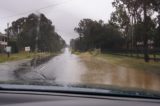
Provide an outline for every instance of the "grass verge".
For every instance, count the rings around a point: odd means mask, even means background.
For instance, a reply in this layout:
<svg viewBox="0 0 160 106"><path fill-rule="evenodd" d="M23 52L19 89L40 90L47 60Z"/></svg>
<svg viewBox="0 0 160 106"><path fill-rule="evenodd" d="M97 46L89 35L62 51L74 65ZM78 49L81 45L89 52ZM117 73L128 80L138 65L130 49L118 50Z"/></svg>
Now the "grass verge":
<svg viewBox="0 0 160 106"><path fill-rule="evenodd" d="M52 55L51 53L36 53L38 54L32 53L21 52L16 54L11 54L10 57L7 57L7 54L0 54L0 63L8 61L13 61L25 59L31 59L35 57L35 56L44 57Z"/></svg>
<svg viewBox="0 0 160 106"><path fill-rule="evenodd" d="M130 57L121 56L109 54L101 54L97 56L100 58L106 59L110 63L117 65L121 65L123 66L132 68L136 70L151 71L160 71L160 62L154 62L152 61L148 63L144 62L144 61L143 59L139 59Z"/></svg>
<svg viewBox="0 0 160 106"><path fill-rule="evenodd" d="M74 53L77 54L81 57L85 57L86 58L90 56L92 56L92 58L98 58L100 60L107 61L105 62L115 66L122 66L128 68L128 69L131 68L135 70L150 71L156 71L160 72L160 62L157 62L151 61L148 63L144 62L144 60L142 59L138 59L136 58L123 56L110 54L99 54L95 55L95 54L91 52L81 53L77 52L79 53Z"/></svg>

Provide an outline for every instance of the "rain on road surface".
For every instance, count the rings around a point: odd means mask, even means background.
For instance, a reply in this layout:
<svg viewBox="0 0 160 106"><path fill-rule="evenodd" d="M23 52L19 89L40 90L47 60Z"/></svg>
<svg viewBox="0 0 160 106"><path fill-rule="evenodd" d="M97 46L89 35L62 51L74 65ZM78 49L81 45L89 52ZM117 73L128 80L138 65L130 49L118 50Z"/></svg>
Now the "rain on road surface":
<svg viewBox="0 0 160 106"><path fill-rule="evenodd" d="M25 71L19 70L18 75L19 79L16 80L33 81L37 80L39 81L43 80L44 81L50 81L55 83L66 84L98 84L115 85L123 87L128 87L141 88L153 90L158 90L159 92L160 86L160 74L158 73L141 71L129 70L124 67L120 67L116 66L114 67L107 63L92 59L91 61L96 63L94 67L89 68L82 58L78 56L71 53L68 48L66 48L63 53L55 57L54 57L49 61L35 68L29 68ZM1 69L2 69L0 66L0 73L1 80L0 78L1 82L3 78L12 78L11 75L15 78L18 76L13 76L16 74L11 74L14 72L10 71L10 75L4 74L3 75L2 73ZM2 74L3 77L1 77Z"/></svg>
<svg viewBox="0 0 160 106"><path fill-rule="evenodd" d="M81 77L85 72L86 68L84 64L81 61L79 57L73 54L71 54L70 50L67 48L66 48L63 53L51 59L51 60L44 64L39 66L28 73L26 73L23 77L23 78L28 79L33 79L31 80L38 79L42 80L41 79L49 81L52 81L58 83L63 83L67 84L72 83L70 84L77 83L81 83Z"/></svg>

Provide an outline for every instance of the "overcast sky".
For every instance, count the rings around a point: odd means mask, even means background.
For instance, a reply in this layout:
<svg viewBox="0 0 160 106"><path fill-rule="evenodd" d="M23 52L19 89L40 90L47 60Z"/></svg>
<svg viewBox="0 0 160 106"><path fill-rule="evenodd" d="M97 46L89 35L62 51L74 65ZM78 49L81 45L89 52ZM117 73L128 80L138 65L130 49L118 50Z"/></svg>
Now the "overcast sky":
<svg viewBox="0 0 160 106"><path fill-rule="evenodd" d="M51 19L56 28L56 32L58 32L69 44L70 39L78 37L78 35L74 32L74 28L78 25L79 21L84 18L90 18L94 20L98 20L101 19L105 21L106 22L109 20L111 12L114 11L111 4L113 0L0 0L0 32L3 32L4 34L4 30L7 26L7 22L11 23L13 21L21 17L29 15L29 14L34 12L38 10L36 9L40 9L39 12L43 13L50 19Z"/></svg>

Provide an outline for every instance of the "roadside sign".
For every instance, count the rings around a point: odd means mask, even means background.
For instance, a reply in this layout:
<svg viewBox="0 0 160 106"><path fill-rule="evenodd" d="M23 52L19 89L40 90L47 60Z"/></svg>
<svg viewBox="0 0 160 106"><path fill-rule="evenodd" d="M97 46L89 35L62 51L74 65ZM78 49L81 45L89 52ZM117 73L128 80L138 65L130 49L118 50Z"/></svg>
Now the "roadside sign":
<svg viewBox="0 0 160 106"><path fill-rule="evenodd" d="M6 48L6 52L9 53L11 53L11 46L7 46Z"/></svg>
<svg viewBox="0 0 160 106"><path fill-rule="evenodd" d="M25 51L28 52L30 52L30 47L25 47Z"/></svg>

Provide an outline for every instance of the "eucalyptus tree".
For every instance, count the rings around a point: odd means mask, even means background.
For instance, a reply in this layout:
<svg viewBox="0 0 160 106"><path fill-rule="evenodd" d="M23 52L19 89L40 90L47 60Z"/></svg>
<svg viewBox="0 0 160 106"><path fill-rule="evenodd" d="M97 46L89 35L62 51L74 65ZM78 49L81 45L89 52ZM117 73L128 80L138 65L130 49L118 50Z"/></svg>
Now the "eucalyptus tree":
<svg viewBox="0 0 160 106"><path fill-rule="evenodd" d="M150 23L150 19L151 21L153 14L154 16L155 11L158 1L159 0L114 0L113 5L115 8L116 6L116 12L117 10L118 14L121 14L119 10L119 8L123 7L124 11L127 13L130 18L130 24L133 25L138 23L142 23L143 27L142 34L143 34L144 50L144 58L147 63L149 60L148 48L149 32L151 28ZM120 15L117 16L121 18L121 19L125 21L127 19L125 18ZM133 29L132 30L133 32Z"/></svg>
<svg viewBox="0 0 160 106"><path fill-rule="evenodd" d="M20 50L24 50L24 47L29 46L31 47L31 51L35 51L36 47L35 45L38 45L38 50L41 51L54 52L59 51L65 46L65 42L55 31L55 27L56 26L52 25L51 19L50 21L44 14L40 14L40 16L38 16L35 14L31 14L27 17L24 17L20 18L13 22L12 23L11 27L9 29L12 33L12 37L15 38L17 45L19 49ZM39 26L39 31L37 31L37 29Z"/></svg>
<svg viewBox="0 0 160 106"><path fill-rule="evenodd" d="M85 19L81 20L77 28L76 26L75 30L79 35L80 36L76 39L72 39L71 42L70 41L72 47L77 50L84 51L88 50L92 50L96 48L100 48L102 50L112 49L121 48L123 43L123 38L121 33L116 25L116 24L110 22L108 23L104 23L102 20L96 21L89 19Z"/></svg>

